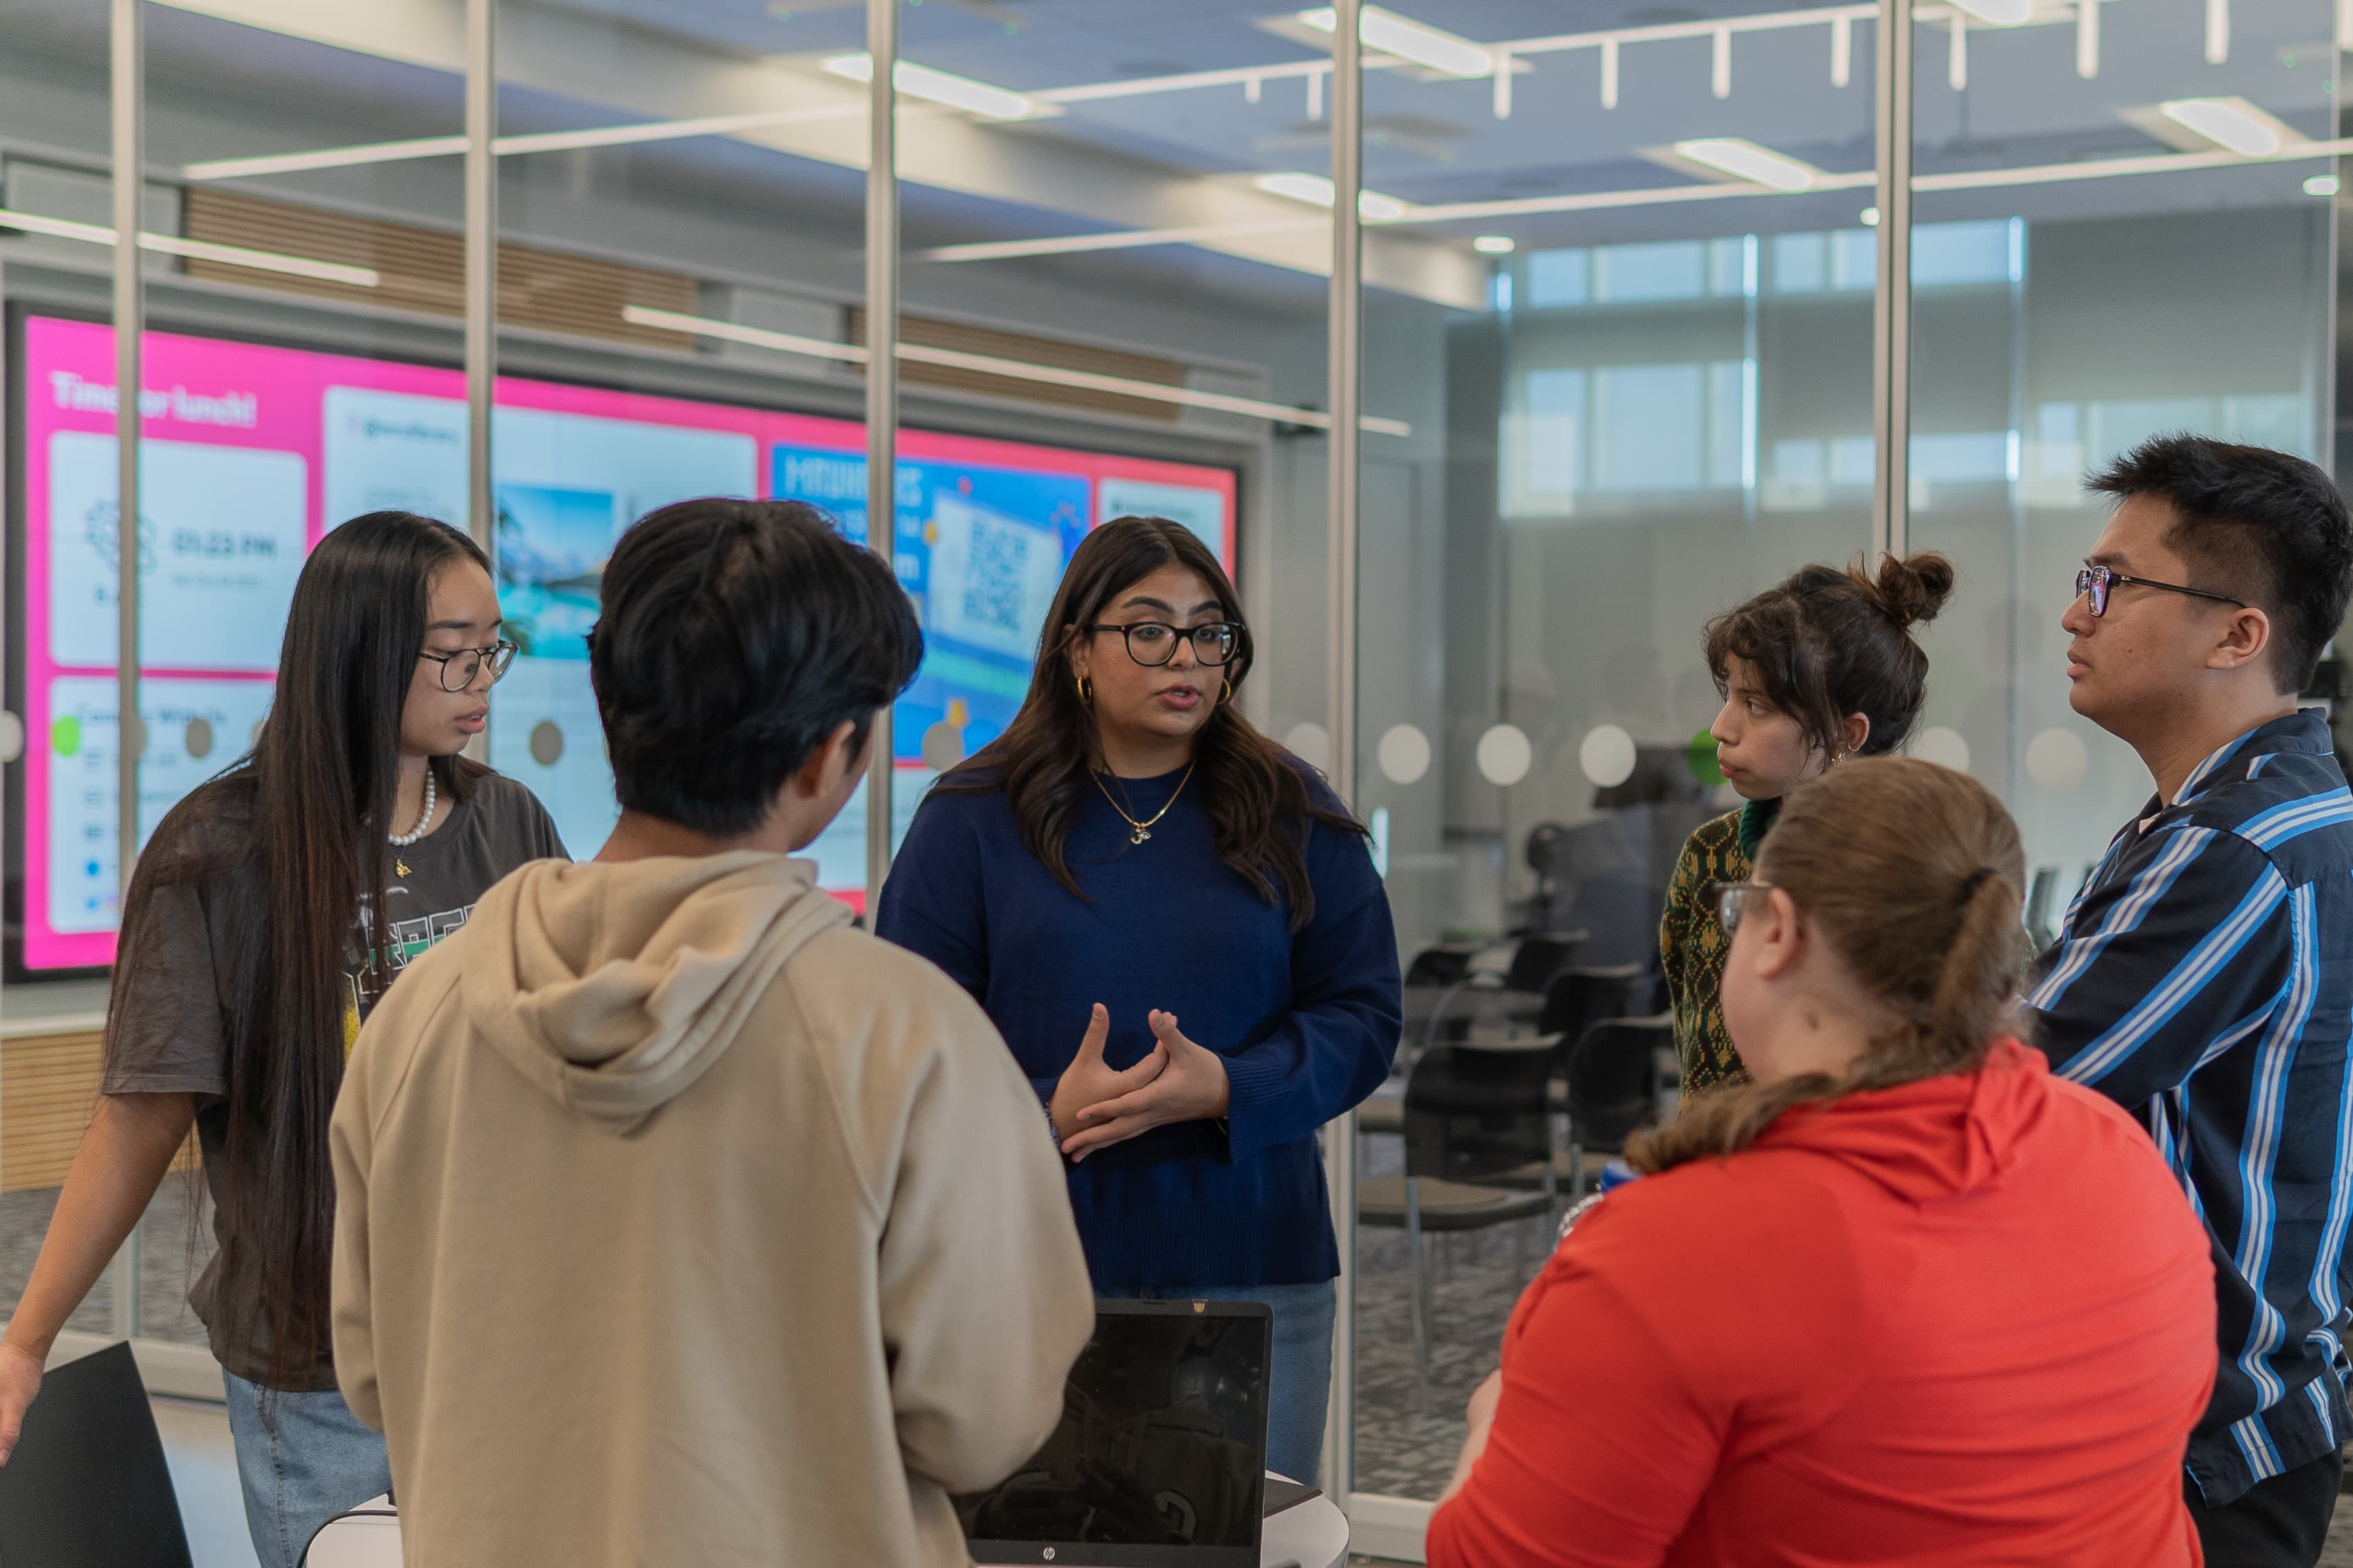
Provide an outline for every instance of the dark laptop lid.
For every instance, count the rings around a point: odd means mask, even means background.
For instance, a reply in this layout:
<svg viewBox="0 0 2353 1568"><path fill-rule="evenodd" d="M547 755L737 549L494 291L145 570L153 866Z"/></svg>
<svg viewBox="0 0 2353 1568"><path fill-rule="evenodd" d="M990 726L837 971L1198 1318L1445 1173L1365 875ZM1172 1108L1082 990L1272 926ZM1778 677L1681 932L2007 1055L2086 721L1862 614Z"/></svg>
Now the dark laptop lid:
<svg viewBox="0 0 2353 1568"><path fill-rule="evenodd" d="M1063 1418L1044 1447L996 1489L955 1500L975 1561L981 1563L1054 1563L1060 1568L1258 1568L1261 1536L1271 1327L1270 1309L1260 1303L1099 1300L1096 1329L1067 1380Z"/></svg>

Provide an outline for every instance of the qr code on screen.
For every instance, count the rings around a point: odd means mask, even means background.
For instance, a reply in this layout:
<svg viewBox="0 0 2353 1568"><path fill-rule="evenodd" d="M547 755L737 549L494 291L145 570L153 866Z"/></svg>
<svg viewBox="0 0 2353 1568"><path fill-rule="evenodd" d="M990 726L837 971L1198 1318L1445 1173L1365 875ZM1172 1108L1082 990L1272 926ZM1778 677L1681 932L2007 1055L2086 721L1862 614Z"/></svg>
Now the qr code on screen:
<svg viewBox="0 0 2353 1568"><path fill-rule="evenodd" d="M971 521L961 609L965 624L1019 638L1027 629L1024 624L1024 592L1035 531L976 515Z"/></svg>

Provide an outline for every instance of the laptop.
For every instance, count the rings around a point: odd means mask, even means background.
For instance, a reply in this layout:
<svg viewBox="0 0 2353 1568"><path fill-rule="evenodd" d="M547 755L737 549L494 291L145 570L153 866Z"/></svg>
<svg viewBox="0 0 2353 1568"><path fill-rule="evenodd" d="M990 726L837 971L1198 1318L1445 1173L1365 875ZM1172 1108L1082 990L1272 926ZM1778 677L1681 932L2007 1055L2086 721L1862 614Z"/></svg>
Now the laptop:
<svg viewBox="0 0 2353 1568"><path fill-rule="evenodd" d="M1261 1303L1105 1300L1098 1302L1096 1329L1068 1377L1062 1419L1042 1448L996 1489L955 1499L973 1559L979 1564L1046 1563L1058 1568L1259 1568L1263 1514L1314 1494L1298 1487L1270 1499L1265 1468L1271 1324L1270 1309Z"/></svg>

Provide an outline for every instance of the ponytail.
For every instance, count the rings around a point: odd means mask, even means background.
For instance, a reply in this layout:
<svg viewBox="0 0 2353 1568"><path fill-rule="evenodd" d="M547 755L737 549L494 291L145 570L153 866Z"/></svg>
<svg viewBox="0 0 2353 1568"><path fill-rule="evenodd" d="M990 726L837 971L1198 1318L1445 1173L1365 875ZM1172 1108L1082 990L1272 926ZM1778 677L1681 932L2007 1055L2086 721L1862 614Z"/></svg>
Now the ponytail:
<svg viewBox="0 0 2353 1568"><path fill-rule="evenodd" d="M2022 852L2014 824L1996 799L1966 774L1911 758L1852 762L1792 793L1765 847L1758 879L1781 889L1820 927L1865 994L1857 1002L1894 1020L1845 1075L1807 1074L1769 1083L1746 1083L1704 1093L1687 1102L1674 1122L1629 1140L1627 1157L1635 1169L1651 1174L1700 1157L1737 1153L1791 1110L1978 1068L2005 1026L2026 945L2021 919Z"/></svg>

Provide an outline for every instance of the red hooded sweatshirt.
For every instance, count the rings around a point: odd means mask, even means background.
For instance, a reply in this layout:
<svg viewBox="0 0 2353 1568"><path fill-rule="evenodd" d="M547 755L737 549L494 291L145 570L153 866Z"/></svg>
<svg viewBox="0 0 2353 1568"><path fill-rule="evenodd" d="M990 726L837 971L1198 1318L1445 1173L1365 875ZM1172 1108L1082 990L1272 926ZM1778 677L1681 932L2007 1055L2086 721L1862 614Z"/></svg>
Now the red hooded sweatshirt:
<svg viewBox="0 0 2353 1568"><path fill-rule="evenodd" d="M2201 1553L2182 1500L2182 1457L2215 1375L2214 1289L2207 1239L2141 1128L2105 1098L2050 1076L2042 1055L2005 1040L1982 1068L1788 1113L1741 1154L1694 1162L1617 1189L1581 1220L1519 1302L1503 1344L1503 1389L1488 1446L1462 1491L1435 1513L1426 1539L1431 1567L1821 1568L1846 1565L2197 1568Z"/></svg>

